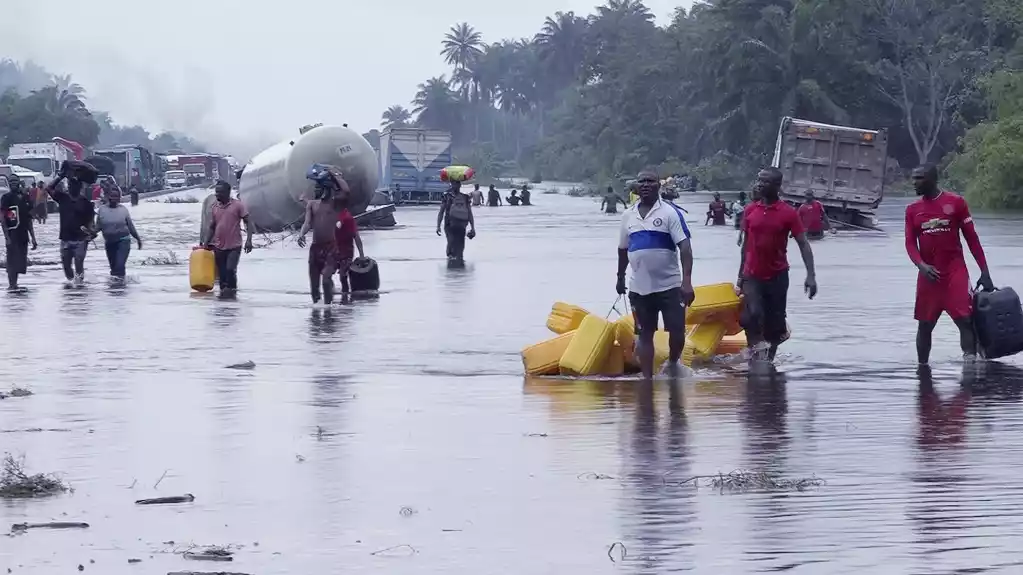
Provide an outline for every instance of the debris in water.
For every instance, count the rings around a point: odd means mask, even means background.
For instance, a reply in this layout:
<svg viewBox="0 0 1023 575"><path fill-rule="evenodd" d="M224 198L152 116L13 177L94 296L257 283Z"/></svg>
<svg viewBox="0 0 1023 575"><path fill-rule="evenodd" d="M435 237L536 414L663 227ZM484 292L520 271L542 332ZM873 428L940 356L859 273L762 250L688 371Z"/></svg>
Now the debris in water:
<svg viewBox="0 0 1023 575"><path fill-rule="evenodd" d="M166 575L250 575L247 573L239 573L232 571L171 571Z"/></svg>
<svg viewBox="0 0 1023 575"><path fill-rule="evenodd" d="M162 203L173 204L190 204L201 203L200 199L194 196L172 196L164 199Z"/></svg>
<svg viewBox="0 0 1023 575"><path fill-rule="evenodd" d="M0 431L0 432L5 433L29 433L52 432L69 432L72 430L65 428L25 428L21 429L7 429Z"/></svg>
<svg viewBox="0 0 1023 575"><path fill-rule="evenodd" d="M608 557L612 562L622 561L626 558L627 554L627 549L625 545L621 542L614 542L609 548L607 552ZM616 561L615 557L616 553L615 554L616 549L618 557L617 561Z"/></svg>
<svg viewBox="0 0 1023 575"><path fill-rule="evenodd" d="M529 433L527 434L523 434L527 437L535 437L544 438L548 437L548 433Z"/></svg>
<svg viewBox="0 0 1023 575"><path fill-rule="evenodd" d="M417 512L413 507L403 506L400 510L400 515L404 517L410 517L416 514Z"/></svg>
<svg viewBox="0 0 1023 575"><path fill-rule="evenodd" d="M186 552L182 554L185 559L207 561L213 561L228 562L233 561L233 557L229 554L224 555L212 553L196 553Z"/></svg>
<svg viewBox="0 0 1023 575"><path fill-rule="evenodd" d="M8 453L3 460L3 468L0 474L0 498L28 498L54 495L68 491L68 487L59 479L51 474L38 474L30 476L24 471L24 456L18 461Z"/></svg>
<svg viewBox="0 0 1023 575"><path fill-rule="evenodd" d="M49 523L17 523L12 525L11 530L13 532L23 532L32 529L82 529L90 527L88 523L82 522L51 522Z"/></svg>
<svg viewBox="0 0 1023 575"><path fill-rule="evenodd" d="M0 399L6 399L9 397L27 397L35 394L31 391L23 388L13 387L8 393L4 393L0 392Z"/></svg>
<svg viewBox="0 0 1023 575"><path fill-rule="evenodd" d="M592 472L578 474L577 478L581 480L585 479L588 480L611 480L615 479L615 477L608 475Z"/></svg>
<svg viewBox="0 0 1023 575"><path fill-rule="evenodd" d="M174 496L137 500L134 504L141 505L148 505L169 504L186 503L193 502L195 498L192 494L187 494L180 496Z"/></svg>
<svg viewBox="0 0 1023 575"><path fill-rule="evenodd" d="M802 491L827 484L823 479L818 478L814 475L808 478L794 479L784 478L772 472L743 470L739 469L726 474L708 475L699 475L691 477L678 483L679 486L690 485L697 487L706 485L724 492L777 491Z"/></svg>
<svg viewBox="0 0 1023 575"><path fill-rule="evenodd" d="M167 252L155 255L148 256L140 261L140 265L145 266L170 266L179 265L182 263L173 251L168 250Z"/></svg>
<svg viewBox="0 0 1023 575"><path fill-rule="evenodd" d="M417 554L418 552L415 548L407 544L403 544L381 549L370 554L374 556L389 556L393 557L398 556L411 556ZM400 553L393 553L400 550L404 552Z"/></svg>
<svg viewBox="0 0 1023 575"><path fill-rule="evenodd" d="M134 558L129 558L128 561L129 564L134 564L141 563L142 561L142 559Z"/></svg>
<svg viewBox="0 0 1023 575"><path fill-rule="evenodd" d="M306 461L306 458L300 454L296 454L296 460L298 463L302 463Z"/></svg>
<svg viewBox="0 0 1023 575"><path fill-rule="evenodd" d="M163 480L167 475L170 469L166 469L156 483L154 484L153 489L156 489L158 486Z"/></svg>
<svg viewBox="0 0 1023 575"><path fill-rule="evenodd" d="M240 363L226 366L226 370L227 369L250 370L255 368L256 364L251 360Z"/></svg>

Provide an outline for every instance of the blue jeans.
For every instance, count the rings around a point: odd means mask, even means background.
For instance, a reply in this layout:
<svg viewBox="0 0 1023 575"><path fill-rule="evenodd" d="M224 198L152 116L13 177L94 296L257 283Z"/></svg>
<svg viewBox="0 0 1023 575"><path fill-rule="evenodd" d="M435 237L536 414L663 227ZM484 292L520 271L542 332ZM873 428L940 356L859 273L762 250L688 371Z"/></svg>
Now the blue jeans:
<svg viewBox="0 0 1023 575"><path fill-rule="evenodd" d="M127 237L119 240L107 241L105 247L110 269L111 276L122 278L126 276L126 264L131 248L131 238Z"/></svg>

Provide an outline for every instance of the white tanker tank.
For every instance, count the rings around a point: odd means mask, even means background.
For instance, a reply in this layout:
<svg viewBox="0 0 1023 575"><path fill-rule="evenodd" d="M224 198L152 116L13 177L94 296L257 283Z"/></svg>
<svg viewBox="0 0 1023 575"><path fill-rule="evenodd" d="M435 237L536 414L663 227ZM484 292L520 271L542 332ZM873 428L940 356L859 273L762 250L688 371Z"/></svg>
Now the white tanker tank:
<svg viewBox="0 0 1023 575"><path fill-rule="evenodd" d="M377 160L374 150L362 135L351 129L340 126L318 126L292 139L273 146L256 155L244 168L239 183L239 197L249 211L251 221L257 230L265 232L279 232L302 222L306 201L314 198L314 183L306 177L308 169L315 163L335 166L341 170L352 192L350 210L355 216L365 211L374 195L379 179Z"/></svg>

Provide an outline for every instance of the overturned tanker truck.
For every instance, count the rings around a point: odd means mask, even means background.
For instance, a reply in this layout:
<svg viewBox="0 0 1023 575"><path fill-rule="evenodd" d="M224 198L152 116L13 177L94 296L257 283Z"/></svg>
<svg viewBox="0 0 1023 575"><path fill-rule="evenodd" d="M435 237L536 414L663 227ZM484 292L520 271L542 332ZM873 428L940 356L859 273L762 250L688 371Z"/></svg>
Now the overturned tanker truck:
<svg viewBox="0 0 1023 575"><path fill-rule="evenodd" d="M346 126L318 126L303 131L295 138L277 144L256 155L240 170L238 196L248 210L255 231L270 233L280 232L302 226L306 202L314 198L314 182L305 177L312 164L327 164L340 169L351 190L351 210L359 224L365 227L389 227L395 225L393 204L367 209L376 190L379 178L376 155L369 143L360 134ZM215 197L211 194L204 202L203 230L208 229L208 219Z"/></svg>

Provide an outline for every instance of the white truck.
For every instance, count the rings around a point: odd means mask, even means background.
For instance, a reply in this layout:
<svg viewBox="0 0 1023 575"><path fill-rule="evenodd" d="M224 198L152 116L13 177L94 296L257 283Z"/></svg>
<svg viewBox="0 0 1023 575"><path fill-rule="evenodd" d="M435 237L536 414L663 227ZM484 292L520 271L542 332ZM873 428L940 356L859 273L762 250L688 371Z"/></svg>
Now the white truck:
<svg viewBox="0 0 1023 575"><path fill-rule="evenodd" d="M10 148L7 163L16 166L35 172L41 173L43 177L43 183L47 184L54 180L63 161L76 159L76 150L59 142L42 142L35 143L12 144Z"/></svg>
<svg viewBox="0 0 1023 575"><path fill-rule="evenodd" d="M855 228L877 229L878 222L874 212L883 199L887 154L887 134L885 130L873 130L831 125L787 117L781 121L772 165L783 172L782 198L791 203L801 204L810 190L824 206L830 220Z"/></svg>

